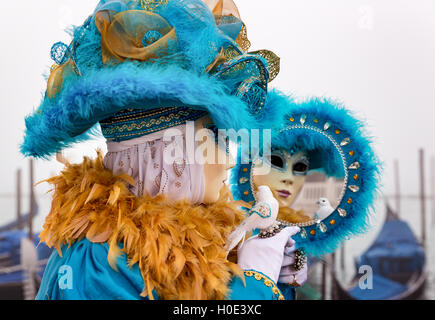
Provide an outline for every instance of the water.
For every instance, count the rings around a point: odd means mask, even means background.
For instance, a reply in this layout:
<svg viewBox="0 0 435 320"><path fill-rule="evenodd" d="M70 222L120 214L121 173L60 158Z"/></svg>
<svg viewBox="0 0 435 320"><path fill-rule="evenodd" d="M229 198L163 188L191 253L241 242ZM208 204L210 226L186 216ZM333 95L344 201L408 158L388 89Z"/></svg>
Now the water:
<svg viewBox="0 0 435 320"><path fill-rule="evenodd" d="M347 283L351 280L354 275L354 259L360 255L369 247L376 237L380 230L385 219L386 210L384 200L379 200L376 206L376 213L372 219L372 229L366 234L348 241L345 244L345 267L342 272L340 268L340 255L338 252L336 261L339 272L337 276L342 282ZM429 278L427 281L426 290L421 299L426 299L435 300L435 217L433 216L431 204L428 200L426 207L427 212L426 217L427 226L426 233L427 237L426 244L427 264L429 268ZM401 203L401 209L400 218L408 222L418 239L421 239L421 226L420 203L418 199L404 199ZM15 198L11 195L0 196L0 207L3 211L0 215L0 226L15 219ZM38 216L34 219L34 228L35 232L41 231L46 216L50 209L51 198L49 194L37 195L40 211ZM321 284L321 268L319 264L317 267L310 271L310 275L308 284L315 289L320 292ZM23 198L23 212L28 212L28 200ZM328 279L327 288L330 287L330 279ZM331 297L328 293L326 297Z"/></svg>

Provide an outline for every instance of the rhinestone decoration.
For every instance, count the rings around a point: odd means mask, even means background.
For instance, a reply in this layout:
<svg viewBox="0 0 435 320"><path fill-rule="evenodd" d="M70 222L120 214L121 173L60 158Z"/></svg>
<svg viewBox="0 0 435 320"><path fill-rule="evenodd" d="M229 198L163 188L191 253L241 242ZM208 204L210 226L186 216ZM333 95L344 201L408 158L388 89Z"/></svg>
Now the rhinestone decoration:
<svg viewBox="0 0 435 320"><path fill-rule="evenodd" d="M350 188L349 189L353 192L355 193L359 191L360 189L358 186L352 185L348 187Z"/></svg>
<svg viewBox="0 0 435 320"><path fill-rule="evenodd" d="M305 229L303 227L300 232L301 237L305 239L306 237L307 239L307 233Z"/></svg>
<svg viewBox="0 0 435 320"><path fill-rule="evenodd" d="M351 141L350 140L349 138L345 138L340 144L342 147L345 146L349 145Z"/></svg>
<svg viewBox="0 0 435 320"><path fill-rule="evenodd" d="M326 122L324 126L324 130L327 131L331 126L330 122Z"/></svg>
<svg viewBox="0 0 435 320"><path fill-rule="evenodd" d="M355 162L349 166L349 169L354 170L356 170L360 168L360 166L359 162Z"/></svg>
<svg viewBox="0 0 435 320"><path fill-rule="evenodd" d="M300 122L303 126L305 124L307 117L306 115L302 115L300 119Z"/></svg>
<svg viewBox="0 0 435 320"><path fill-rule="evenodd" d="M331 225L335 225L336 221L335 223L335 220L331 220L330 223Z"/></svg>
<svg viewBox="0 0 435 320"><path fill-rule="evenodd" d="M307 257L305 252L303 249L299 249L295 251L295 263L294 261L293 268L297 271L298 271L302 270L304 266L307 262Z"/></svg>
<svg viewBox="0 0 435 320"><path fill-rule="evenodd" d="M160 32L153 30L149 30L144 36L142 40L142 43L143 47L146 47L156 42L162 38L162 34Z"/></svg>
<svg viewBox="0 0 435 320"><path fill-rule="evenodd" d="M352 198L349 198L347 201L348 204L351 204L353 202Z"/></svg>
<svg viewBox="0 0 435 320"><path fill-rule="evenodd" d="M263 239L272 237L279 233L279 232L285 228L285 225L278 221L275 224L270 227L266 229L262 229L258 235L258 237Z"/></svg>
<svg viewBox="0 0 435 320"><path fill-rule="evenodd" d="M261 204L255 211L255 209L251 211L251 214L254 213L258 214L261 218L269 218L271 215L271 210L270 206L266 203L263 204Z"/></svg>
<svg viewBox="0 0 435 320"><path fill-rule="evenodd" d="M347 211L341 208L338 208L339 215L342 217L346 217L347 215Z"/></svg>
<svg viewBox="0 0 435 320"><path fill-rule="evenodd" d="M312 230L311 229L310 234L314 236L316 233L316 231L315 230Z"/></svg>
<svg viewBox="0 0 435 320"><path fill-rule="evenodd" d="M353 150L349 152L349 154L350 156L354 156L355 154L355 152Z"/></svg>
<svg viewBox="0 0 435 320"><path fill-rule="evenodd" d="M353 178L355 181L359 179L359 175L355 174L353 177Z"/></svg>
<svg viewBox="0 0 435 320"><path fill-rule="evenodd" d="M248 180L250 179L245 178L247 177L242 177L241 179L240 177L239 183L241 184L245 184L250 181Z"/></svg>
<svg viewBox="0 0 435 320"><path fill-rule="evenodd" d="M57 42L52 46L51 51L51 58L55 63L59 65L63 65L69 58L69 48L65 43L61 42Z"/></svg>
<svg viewBox="0 0 435 320"><path fill-rule="evenodd" d="M324 233L328 230L327 229L326 225L322 222L321 221L318 225L321 232Z"/></svg>

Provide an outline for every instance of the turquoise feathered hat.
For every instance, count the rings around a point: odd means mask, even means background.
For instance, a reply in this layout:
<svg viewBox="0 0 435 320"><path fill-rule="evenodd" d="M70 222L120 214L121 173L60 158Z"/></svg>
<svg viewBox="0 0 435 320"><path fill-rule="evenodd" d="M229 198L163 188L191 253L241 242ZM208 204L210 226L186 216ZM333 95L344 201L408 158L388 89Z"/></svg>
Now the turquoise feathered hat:
<svg viewBox="0 0 435 320"><path fill-rule="evenodd" d="M72 43L68 45L59 42L52 46L51 55L56 64L52 67L45 96L36 111L26 118L26 131L21 151L24 155L45 158L74 143L89 139L97 131L100 124L103 135L110 141L121 141L141 136L199 118L209 113L219 129L266 128L273 126L272 117L262 111L268 100L268 84L279 72L279 58L268 50L248 53L249 45L245 27L232 0L112 0L101 0L95 11L81 26L74 29ZM233 10L228 11L228 3Z"/></svg>
<svg viewBox="0 0 435 320"><path fill-rule="evenodd" d="M285 110L284 115L277 128L274 128L272 136L272 149L284 150L290 153L296 153L303 150L307 155L310 170L321 171L327 176L343 180L344 185L337 208L323 222L295 223L301 228L301 232L293 237L298 247L303 249L312 256L321 256L335 251L344 240L367 231L369 227L369 220L379 187L380 163L373 149L372 142L365 129L365 123L359 120L341 104L329 99L312 98L299 102L277 91L269 93L267 108L263 111L268 113L268 108ZM231 190L235 199L247 202L255 202L253 191L252 176L253 162L243 164L240 158L237 165L231 172Z"/></svg>

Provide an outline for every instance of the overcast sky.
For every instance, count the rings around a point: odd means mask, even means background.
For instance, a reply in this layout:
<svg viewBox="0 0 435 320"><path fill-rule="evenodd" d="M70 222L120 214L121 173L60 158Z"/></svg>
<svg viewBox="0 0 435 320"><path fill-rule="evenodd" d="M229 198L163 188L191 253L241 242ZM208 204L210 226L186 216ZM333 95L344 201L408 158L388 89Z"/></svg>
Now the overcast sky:
<svg viewBox="0 0 435 320"><path fill-rule="evenodd" d="M301 98L309 96L324 96L338 99L368 122L370 132L375 138L376 148L386 166L383 181L386 191L391 192L393 188L392 162L397 157L400 161L402 192L414 194L418 193L418 148L425 148L427 157L426 168L429 172L429 157L435 155L434 105L435 95L435 0L379 0L375 1L345 0L238 0L237 4L248 29L248 35L253 45L251 50L270 49L281 57L281 73L271 85ZM22 0L18 1L0 1L1 76L0 103L1 107L0 130L2 153L0 171L1 178L0 193L14 193L15 168L23 167L26 177L28 166L27 161L19 154L18 147L23 138L25 116L38 106L45 87L44 75L52 63L49 54L52 44L58 41L69 42L69 36L63 31L69 24L81 24L96 6L97 0ZM62 167L54 161L37 161L36 180L42 180L55 173ZM78 145L66 154L78 161L83 154L95 154L92 150L99 146L104 147L104 141ZM46 186L37 187L37 193L45 192Z"/></svg>

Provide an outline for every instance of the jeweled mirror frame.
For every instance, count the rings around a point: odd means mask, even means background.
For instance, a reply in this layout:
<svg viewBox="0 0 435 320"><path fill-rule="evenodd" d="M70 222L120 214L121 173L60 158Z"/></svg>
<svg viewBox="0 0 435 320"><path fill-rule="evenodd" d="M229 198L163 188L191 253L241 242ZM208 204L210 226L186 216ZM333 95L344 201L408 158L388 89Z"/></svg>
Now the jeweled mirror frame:
<svg viewBox="0 0 435 320"><path fill-rule="evenodd" d="M290 126L284 129L280 130L280 133L290 130L295 130L299 129L306 130L310 130L321 134L327 138L333 145L340 156L341 160L343 166L344 176L343 186L337 200L338 205L334 212L339 209L347 188L348 187L349 169L348 169L346 157L341 147L342 146L346 145L347 142L343 142L339 145L330 134L326 133L327 129L323 131L315 127L309 126L304 126L304 122L301 118L301 125ZM325 232L327 229L323 221L318 222L314 219L308 222L298 223L290 223L282 220L278 220L285 225L290 226L297 226L302 228L301 231L303 233L305 229L303 228L316 225L320 231ZM255 200L257 201L255 194L254 178L255 160L254 163L251 167L250 173L250 177L251 191L253 195ZM323 220L327 220L329 216L328 217ZM357 186L351 186L354 188Z"/></svg>
<svg viewBox="0 0 435 320"><path fill-rule="evenodd" d="M331 142L341 157L345 177L342 191L336 209L326 218L319 223L313 221L302 223L290 224L300 227L301 232L293 237L298 248L303 248L309 255L318 256L333 252L344 240L355 234L359 234L365 231L369 225L370 210L377 191L379 167L379 163L372 149L370 139L364 136L360 129L362 123L354 119L344 111L330 108L326 112L319 114L315 112L303 112L289 116L285 127L280 132L291 130L308 130L316 134L321 134ZM253 169L254 165L250 163L245 165L237 165L236 173L232 179L232 184L238 186L232 190L237 198L248 202L254 200ZM340 114L336 118L342 121L333 121L334 113Z"/></svg>

